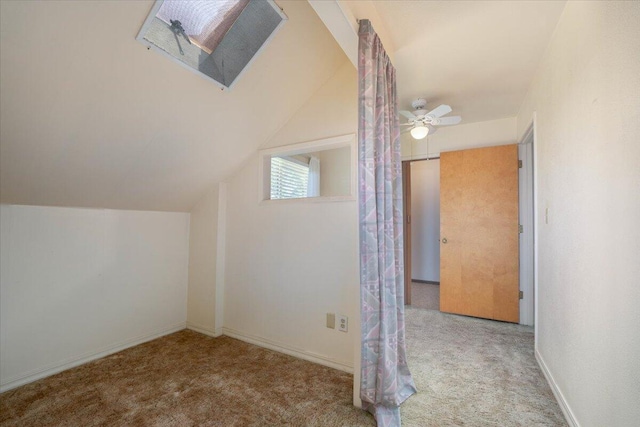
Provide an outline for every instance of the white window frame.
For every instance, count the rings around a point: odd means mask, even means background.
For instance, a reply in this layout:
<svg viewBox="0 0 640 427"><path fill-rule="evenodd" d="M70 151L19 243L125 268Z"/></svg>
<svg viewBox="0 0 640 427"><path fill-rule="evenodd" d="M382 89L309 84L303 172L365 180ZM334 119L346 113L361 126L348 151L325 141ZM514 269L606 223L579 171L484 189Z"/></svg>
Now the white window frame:
<svg viewBox="0 0 640 427"><path fill-rule="evenodd" d="M287 203L307 203L330 202L352 201L356 200L357 190L356 186L357 164L356 134L349 134L339 136L272 148L259 151L258 196L258 204ZM288 199L270 199L270 162L272 156L291 156L333 149L344 147L350 147L350 179L349 194L342 196L325 196Z"/></svg>

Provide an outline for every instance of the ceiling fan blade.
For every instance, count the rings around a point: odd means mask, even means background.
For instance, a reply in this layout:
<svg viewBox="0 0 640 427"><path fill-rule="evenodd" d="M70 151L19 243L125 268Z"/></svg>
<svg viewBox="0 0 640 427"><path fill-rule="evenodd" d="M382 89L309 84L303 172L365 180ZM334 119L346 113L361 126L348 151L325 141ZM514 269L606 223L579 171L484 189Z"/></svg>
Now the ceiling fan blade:
<svg viewBox="0 0 640 427"><path fill-rule="evenodd" d="M415 115L408 111L400 110L399 109L399 113L405 117L409 119L415 119L416 117Z"/></svg>
<svg viewBox="0 0 640 427"><path fill-rule="evenodd" d="M401 129L401 133L406 133L411 131L412 127L410 128L406 128L402 130Z"/></svg>
<svg viewBox="0 0 640 427"><path fill-rule="evenodd" d="M414 123L400 123L400 126L414 126Z"/></svg>
<svg viewBox="0 0 640 427"><path fill-rule="evenodd" d="M438 118L452 111L452 108L448 105L442 104L434 109L428 113L427 112L427 116L431 116L437 118Z"/></svg>
<svg viewBox="0 0 640 427"><path fill-rule="evenodd" d="M438 121L437 125L455 125L460 123L461 121L461 117L459 116L451 116L447 117L439 118Z"/></svg>

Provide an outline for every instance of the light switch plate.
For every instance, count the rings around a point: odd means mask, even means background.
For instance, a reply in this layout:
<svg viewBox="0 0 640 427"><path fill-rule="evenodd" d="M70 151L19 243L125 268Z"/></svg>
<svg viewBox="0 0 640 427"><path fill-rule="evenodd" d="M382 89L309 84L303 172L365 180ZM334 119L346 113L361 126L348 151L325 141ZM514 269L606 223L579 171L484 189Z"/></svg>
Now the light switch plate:
<svg viewBox="0 0 640 427"><path fill-rule="evenodd" d="M327 313L326 316L326 327L328 328L335 329L335 314L333 313Z"/></svg>

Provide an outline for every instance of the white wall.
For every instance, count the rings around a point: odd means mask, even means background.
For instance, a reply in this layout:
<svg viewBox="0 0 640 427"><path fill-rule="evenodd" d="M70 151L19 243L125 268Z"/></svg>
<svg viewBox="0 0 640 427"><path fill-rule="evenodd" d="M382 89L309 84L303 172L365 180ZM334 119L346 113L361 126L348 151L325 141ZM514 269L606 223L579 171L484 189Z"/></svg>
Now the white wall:
<svg viewBox="0 0 640 427"><path fill-rule="evenodd" d="M127 211L0 205L0 381L2 390L9 389L115 351L185 327L189 228L189 213L179 213Z"/></svg>
<svg viewBox="0 0 640 427"><path fill-rule="evenodd" d="M350 172L351 152L350 147L343 147L341 148L326 150L317 153L320 160L320 194L323 196L344 196L350 194L351 188L351 176Z"/></svg>
<svg viewBox="0 0 640 427"><path fill-rule="evenodd" d="M537 354L572 424L583 426L637 426L640 413L640 143L640 2L576 2L568 3L518 117L518 134L522 135L536 114L536 160L538 260ZM548 208L548 223L544 218Z"/></svg>
<svg viewBox="0 0 640 427"><path fill-rule="evenodd" d="M439 159L425 161L416 161L411 163L411 259L412 279L440 282L440 163Z"/></svg>
<svg viewBox="0 0 640 427"><path fill-rule="evenodd" d="M189 277L187 307L187 326L191 329L213 336L218 336L222 334L224 273L224 249L226 188L225 184L215 184L194 208L191 213L189 245Z"/></svg>
<svg viewBox="0 0 640 427"><path fill-rule="evenodd" d="M256 152L228 182L227 237L224 333L285 351L345 370L353 369L355 341L359 338L358 285L359 281L357 201L329 202L288 201L258 204L258 180L259 158ZM272 147L352 133L357 130L357 81L355 68L345 59L344 65L267 144ZM349 333L326 328L325 316L327 312L349 315Z"/></svg>

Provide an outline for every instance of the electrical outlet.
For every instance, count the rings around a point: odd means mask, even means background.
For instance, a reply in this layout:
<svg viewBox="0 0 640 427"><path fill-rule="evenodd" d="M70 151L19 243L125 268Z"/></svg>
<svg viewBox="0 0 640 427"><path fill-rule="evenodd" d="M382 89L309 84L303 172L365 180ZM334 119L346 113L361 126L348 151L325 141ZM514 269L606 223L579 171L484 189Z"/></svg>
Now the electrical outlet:
<svg viewBox="0 0 640 427"><path fill-rule="evenodd" d="M333 313L327 313L326 316L326 327L328 328L335 329L335 314Z"/></svg>
<svg viewBox="0 0 640 427"><path fill-rule="evenodd" d="M343 332L347 332L348 330L348 317L344 315L338 315L338 330Z"/></svg>

